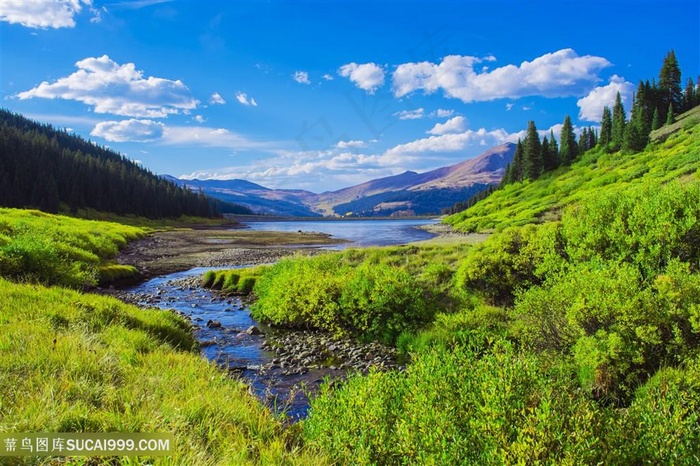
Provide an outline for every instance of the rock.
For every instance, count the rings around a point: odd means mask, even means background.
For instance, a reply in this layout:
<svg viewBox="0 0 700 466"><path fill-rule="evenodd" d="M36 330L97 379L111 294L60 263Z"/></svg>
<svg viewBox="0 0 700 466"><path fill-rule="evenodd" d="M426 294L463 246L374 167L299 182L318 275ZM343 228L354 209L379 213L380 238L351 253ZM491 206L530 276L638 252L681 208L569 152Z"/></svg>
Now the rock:
<svg viewBox="0 0 700 466"><path fill-rule="evenodd" d="M210 319L207 323L206 326L209 328L221 328L222 326L221 322L213 320Z"/></svg>
<svg viewBox="0 0 700 466"><path fill-rule="evenodd" d="M250 326L245 332L246 333L249 335L261 335L263 334L258 327L253 325L254 326Z"/></svg>

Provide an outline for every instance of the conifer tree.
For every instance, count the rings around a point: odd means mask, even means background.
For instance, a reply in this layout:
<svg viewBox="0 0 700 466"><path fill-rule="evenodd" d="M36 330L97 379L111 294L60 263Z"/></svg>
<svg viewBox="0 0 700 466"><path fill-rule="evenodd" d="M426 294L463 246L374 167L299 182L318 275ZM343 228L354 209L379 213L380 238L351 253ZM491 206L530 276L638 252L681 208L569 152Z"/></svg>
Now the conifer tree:
<svg viewBox="0 0 700 466"><path fill-rule="evenodd" d="M561 131L560 138L560 157L562 165L569 165L576 157L578 148L570 117L568 114L564 120Z"/></svg>
<svg viewBox="0 0 700 466"><path fill-rule="evenodd" d="M529 121L526 136L523 145L522 178L534 180L539 176L542 170L541 151L541 144L534 121Z"/></svg>
<svg viewBox="0 0 700 466"><path fill-rule="evenodd" d="M669 107L667 114L666 123L664 124L669 125L675 123L675 120L674 107L672 103Z"/></svg>
<svg viewBox="0 0 700 466"><path fill-rule="evenodd" d="M660 116L659 113L658 108L655 108L653 115L651 129L653 130L651 131L656 130L660 128L661 126Z"/></svg>
<svg viewBox="0 0 700 466"><path fill-rule="evenodd" d="M511 178L512 182L519 182L523 181L523 146L520 138L517 143L516 150L514 154L513 160L511 168Z"/></svg>
<svg viewBox="0 0 700 466"><path fill-rule="evenodd" d="M623 143L626 123L626 116L619 91L616 96L616 101L612 111L611 140L611 150L614 151L620 150Z"/></svg>
<svg viewBox="0 0 700 466"><path fill-rule="evenodd" d="M696 91L696 87L694 83L692 78L688 78L685 89L683 93L683 106L682 111L684 112L689 110L693 108L698 105Z"/></svg>
<svg viewBox="0 0 700 466"><path fill-rule="evenodd" d="M675 55L674 50L670 50L664 59L662 67L660 71L658 87L660 91L661 104L661 114L665 116L672 104L675 109L682 109L682 103L681 76L681 70Z"/></svg>
<svg viewBox="0 0 700 466"><path fill-rule="evenodd" d="M559 149L559 147L554 135L553 130L550 130L549 147L549 151L550 157L553 162L553 166L552 169L558 168L561 164Z"/></svg>
<svg viewBox="0 0 700 466"><path fill-rule="evenodd" d="M607 147L611 141L612 115L609 107L605 106L603 112L601 122L601 128L599 140L600 147Z"/></svg>

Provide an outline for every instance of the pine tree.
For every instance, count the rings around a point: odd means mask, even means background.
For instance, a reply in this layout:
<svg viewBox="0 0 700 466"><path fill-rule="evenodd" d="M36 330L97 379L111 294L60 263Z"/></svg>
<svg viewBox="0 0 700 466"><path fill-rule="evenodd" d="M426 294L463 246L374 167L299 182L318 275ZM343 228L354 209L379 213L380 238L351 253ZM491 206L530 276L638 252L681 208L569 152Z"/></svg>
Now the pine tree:
<svg viewBox="0 0 700 466"><path fill-rule="evenodd" d="M661 107L661 112L662 116L666 115L671 105L676 109L682 109L682 103L681 76L681 70L675 55L674 50L670 50L665 58L659 76L659 81L658 85L660 93Z"/></svg>
<svg viewBox="0 0 700 466"><path fill-rule="evenodd" d="M670 125L676 122L675 121L674 107L672 103L669 107L667 114L666 125Z"/></svg>
<svg viewBox="0 0 700 466"><path fill-rule="evenodd" d="M623 143L623 149L627 152L638 152L644 149L648 143L648 139L651 128L651 123L652 117L648 116L648 102L646 101L644 84L640 82L638 90L634 97L633 102L631 118L626 128Z"/></svg>
<svg viewBox="0 0 700 466"><path fill-rule="evenodd" d="M576 157L578 148L570 117L568 114L564 120L561 131L560 138L560 157L562 165L569 165Z"/></svg>
<svg viewBox="0 0 700 466"><path fill-rule="evenodd" d="M656 130L660 128L661 126L660 116L659 113L658 108L655 108L653 115L651 129L653 130L651 131Z"/></svg>
<svg viewBox="0 0 700 466"><path fill-rule="evenodd" d="M550 150L550 144L547 136L544 136L542 142L541 146L540 159L542 163L542 173L555 169L555 162L552 157Z"/></svg>
<svg viewBox="0 0 700 466"><path fill-rule="evenodd" d="M611 141L612 117L611 111L609 107L605 106L603 112L601 122L601 129L600 133L599 142L600 146L607 148Z"/></svg>
<svg viewBox="0 0 700 466"><path fill-rule="evenodd" d="M550 157L553 162L552 169L555 169L561 165L560 153L559 152L559 147L554 135L553 130L550 130L549 147L549 151Z"/></svg>
<svg viewBox="0 0 700 466"><path fill-rule="evenodd" d="M616 101L612 111L611 140L611 150L614 151L620 150L623 144L626 123L626 116L619 91L616 96Z"/></svg>
<svg viewBox="0 0 700 466"><path fill-rule="evenodd" d="M522 178L534 180L539 176L542 170L541 151L541 144L534 121L529 121L526 136L523 142L523 153Z"/></svg>
<svg viewBox="0 0 700 466"><path fill-rule="evenodd" d="M523 181L523 146L520 138L517 143L516 150L513 159L511 170L511 176L512 182L519 182Z"/></svg>

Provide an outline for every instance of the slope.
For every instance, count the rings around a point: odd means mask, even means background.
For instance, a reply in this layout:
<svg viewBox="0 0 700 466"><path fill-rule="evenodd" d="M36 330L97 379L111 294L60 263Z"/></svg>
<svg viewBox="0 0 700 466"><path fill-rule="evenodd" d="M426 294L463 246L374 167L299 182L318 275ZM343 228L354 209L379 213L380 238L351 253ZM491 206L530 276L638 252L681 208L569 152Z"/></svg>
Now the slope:
<svg viewBox="0 0 700 466"><path fill-rule="evenodd" d="M622 184L638 184L659 185L671 180L700 176L700 107L679 116L677 122L670 127L665 127L652 134L652 143L642 152L634 154L614 153L609 154L600 149L591 150L570 166L546 174L534 181L510 184L465 211L447 217L444 221L460 231L482 231L501 230L509 226L537 223L559 217L562 208L588 196L602 194L609 187Z"/></svg>

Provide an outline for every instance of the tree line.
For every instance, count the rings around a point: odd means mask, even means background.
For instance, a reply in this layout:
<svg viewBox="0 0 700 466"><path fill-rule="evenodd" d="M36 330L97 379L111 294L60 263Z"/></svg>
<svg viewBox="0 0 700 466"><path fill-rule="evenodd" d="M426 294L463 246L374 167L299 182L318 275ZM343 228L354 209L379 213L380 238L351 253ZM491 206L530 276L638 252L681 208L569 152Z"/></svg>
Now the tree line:
<svg viewBox="0 0 700 466"><path fill-rule="evenodd" d="M512 162L507 165L504 175L499 185L477 193L470 198L444 210L443 213L452 214L465 210L489 196L492 192L509 184L537 179L542 174L570 164L581 154L596 147L609 152L635 153L642 151L649 144L651 132L666 124L674 124L676 115L700 105L700 76L697 84L689 77L683 89L681 85L681 70L674 51L670 50L665 57L659 73L659 81L640 81L633 98L630 116L628 120L619 91L612 109L605 105L602 114L600 131L592 127L583 128L577 139L570 116L564 118L558 142L552 131L541 139L534 121L529 121L525 137L518 141Z"/></svg>
<svg viewBox="0 0 700 466"><path fill-rule="evenodd" d="M239 213L252 213L247 208L218 201L162 178L124 156L60 129L56 129L49 125L38 123L4 109L0 109L0 206L23 208L36 208L46 212L54 213L88 208L123 215L130 214L151 218L165 218L186 215L206 217L215 217L224 212Z"/></svg>

